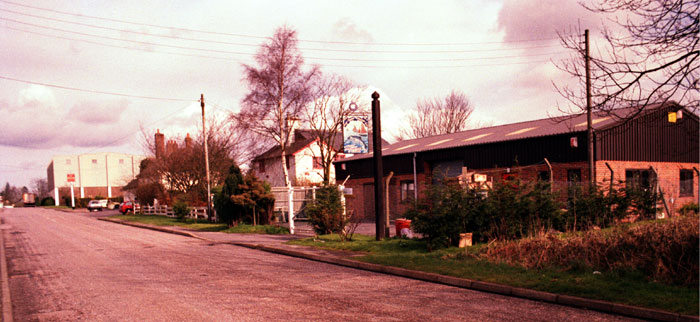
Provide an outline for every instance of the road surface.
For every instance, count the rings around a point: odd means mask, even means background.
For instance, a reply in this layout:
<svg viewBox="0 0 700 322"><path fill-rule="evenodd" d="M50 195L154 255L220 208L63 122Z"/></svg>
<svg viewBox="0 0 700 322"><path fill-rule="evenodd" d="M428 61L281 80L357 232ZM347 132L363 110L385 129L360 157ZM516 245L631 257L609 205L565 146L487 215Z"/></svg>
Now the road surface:
<svg viewBox="0 0 700 322"><path fill-rule="evenodd" d="M468 290L342 267L223 244L212 244L192 238L99 221L95 218L95 214L63 212L39 208L6 209L0 214L9 269L9 284L15 321L278 321L282 320L365 321L631 321L626 318L586 310Z"/></svg>

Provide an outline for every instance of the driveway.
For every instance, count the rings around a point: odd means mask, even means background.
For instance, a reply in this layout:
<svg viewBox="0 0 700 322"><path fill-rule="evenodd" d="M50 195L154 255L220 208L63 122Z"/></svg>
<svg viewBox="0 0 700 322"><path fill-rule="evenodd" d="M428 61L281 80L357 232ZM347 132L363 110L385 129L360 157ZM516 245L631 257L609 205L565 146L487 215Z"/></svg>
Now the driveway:
<svg viewBox="0 0 700 322"><path fill-rule="evenodd" d="M382 321L632 321L626 318L591 311L463 289L321 263L224 244L213 244L196 239L99 221L89 213L69 213L46 209L6 209L1 213L4 239L8 261L10 289L14 318L18 321L257 321L265 320Z"/></svg>

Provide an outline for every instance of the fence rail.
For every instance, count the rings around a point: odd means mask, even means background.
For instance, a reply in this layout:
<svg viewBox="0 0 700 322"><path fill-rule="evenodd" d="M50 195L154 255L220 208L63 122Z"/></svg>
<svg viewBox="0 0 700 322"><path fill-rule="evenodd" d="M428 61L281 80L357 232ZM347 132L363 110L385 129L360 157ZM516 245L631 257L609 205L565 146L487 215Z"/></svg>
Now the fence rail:
<svg viewBox="0 0 700 322"><path fill-rule="evenodd" d="M173 208L166 205L153 205L155 206L147 205L142 206L136 206L135 212L139 212L145 215L163 215L169 217L175 217L174 213ZM198 219L209 219L206 207L190 207L190 211L187 218Z"/></svg>

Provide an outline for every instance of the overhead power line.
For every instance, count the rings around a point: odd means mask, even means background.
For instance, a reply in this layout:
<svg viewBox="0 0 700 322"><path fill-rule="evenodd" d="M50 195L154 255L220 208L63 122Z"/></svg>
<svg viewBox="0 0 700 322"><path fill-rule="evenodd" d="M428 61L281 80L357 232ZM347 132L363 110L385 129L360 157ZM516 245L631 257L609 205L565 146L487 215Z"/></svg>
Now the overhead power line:
<svg viewBox="0 0 700 322"><path fill-rule="evenodd" d="M28 5L4 0L0 0L0 2L16 6L38 10L60 14L106 21L128 24L158 28L179 30L184 31L216 35L237 37L255 39L271 39L267 36L249 35L245 34L218 32L205 30L184 28L180 27L151 24L126 20L117 19L88 15L80 14ZM517 43L522 43L546 41L557 40L558 36L551 38L541 38L508 41L476 42L452 43L386 43L364 42L332 41L302 39L298 39L301 42L328 44L362 45L385 46L448 46L471 45L496 44Z"/></svg>
<svg viewBox="0 0 700 322"><path fill-rule="evenodd" d="M157 34L152 34L144 32L129 30L84 23L42 16L4 9L0 8L0 11L41 19L70 24L94 28L144 36L163 38L169 39L191 41L215 44L241 46L258 48L260 44L254 44L216 40ZM497 52L513 50L527 50L531 49L561 47L558 43L557 44L543 45L523 47L482 49L454 50L378 50L356 49L340 49L318 48L310 48L300 47L299 49L305 51L336 52L359 53L380 53L403 54L433 54L456 53L491 52Z"/></svg>
<svg viewBox="0 0 700 322"><path fill-rule="evenodd" d="M459 65L394 65L390 66L386 65L353 65L331 64L323 64L323 66L331 67L354 68L379 69L437 69L460 68L490 67L499 66L522 65L547 63L551 60L531 60L527 61L479 64ZM243 63L242 59L235 59L224 57L190 54L157 50L151 49L146 50L137 48L102 43L85 39L82 39L51 35L10 27L5 27L6 29L33 34L45 37L54 38L87 43L95 45L143 52L158 53L180 56L229 61ZM252 63L252 61L247 62Z"/></svg>
<svg viewBox="0 0 700 322"><path fill-rule="evenodd" d="M7 21L14 23L45 29L79 35L132 43L143 45L157 46L178 49L192 50L202 52L210 52L223 54L244 55L252 57L255 54L251 53L223 50L217 50L215 49L173 45L119 38L82 32L59 28L45 26L6 18L0 16L0 20ZM450 62L467 61L516 58L536 56L549 56L559 54L568 53L564 51L560 52L555 52L500 56L473 57L465 58L424 59L370 59L348 58L309 57L305 57L310 60L341 61L372 62Z"/></svg>
<svg viewBox="0 0 700 322"><path fill-rule="evenodd" d="M0 75L0 79L3 79L18 82L43 86L68 90L100 94L116 96L135 98L153 100L171 101L192 102L196 102L199 100L193 99L167 98L163 97L146 96L104 91L85 89L52 84L34 81L24 80Z"/></svg>

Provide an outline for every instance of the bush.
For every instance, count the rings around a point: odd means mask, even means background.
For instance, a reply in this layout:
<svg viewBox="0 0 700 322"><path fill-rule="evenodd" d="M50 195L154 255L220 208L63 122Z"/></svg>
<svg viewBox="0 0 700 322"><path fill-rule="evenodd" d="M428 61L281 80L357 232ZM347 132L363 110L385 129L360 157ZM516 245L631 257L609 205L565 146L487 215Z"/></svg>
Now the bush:
<svg viewBox="0 0 700 322"><path fill-rule="evenodd" d="M458 245L460 233L471 232L475 241L489 239L512 239L519 238L556 227L562 222L560 206L546 184L539 183L527 185L518 181L505 183L495 183L493 188L488 193L488 198L483 192L463 187L452 181L444 181L429 187L425 198L420 199L417 206L405 213L406 217L412 219L412 225L415 231L421 233L427 240L428 250Z"/></svg>
<svg viewBox="0 0 700 322"><path fill-rule="evenodd" d="M698 282L699 250L697 246L699 241L698 219L696 215L672 218L667 220L649 221L631 225L620 225L608 230L592 230L565 238L560 235L550 233L540 237L494 244L481 249L478 256L493 261L514 264L529 268L559 267L569 271L583 267L603 271L642 271L649 279L671 283L697 286Z"/></svg>
<svg viewBox="0 0 700 322"><path fill-rule="evenodd" d="M341 239L345 239L343 232L344 232L349 221L349 216L343 216L343 207L341 201L341 192L337 185L327 185L320 188L316 191L316 199L309 203L306 207L306 213L311 224L316 234L322 235L336 233L340 235Z"/></svg>
<svg viewBox="0 0 700 322"><path fill-rule="evenodd" d="M692 202L684 205L680 208L678 210L679 214L684 215L698 215L699 211L699 207L697 203L692 203Z"/></svg>
<svg viewBox="0 0 700 322"><path fill-rule="evenodd" d="M50 197L46 197L42 199L40 205L43 206L55 206L55 202L54 198Z"/></svg>
<svg viewBox="0 0 700 322"><path fill-rule="evenodd" d="M478 215L486 208L481 197L476 191L469 189L462 189L457 183L446 182L442 184L432 185L426 192L426 197L419 200L417 206L407 211L404 216L412 220L411 225L414 231L423 234L429 250L445 247L458 243L460 233L471 231L476 234L473 238L477 239L480 233L480 228L484 226L485 216Z"/></svg>
<svg viewBox="0 0 700 322"><path fill-rule="evenodd" d="M190 211L188 204L184 201L182 200L178 200L173 206L173 211L175 216L177 217L178 221L184 221L187 216L189 215Z"/></svg>

